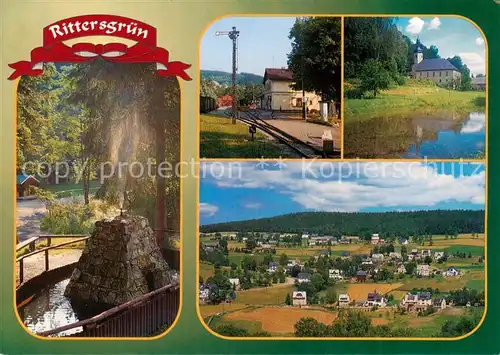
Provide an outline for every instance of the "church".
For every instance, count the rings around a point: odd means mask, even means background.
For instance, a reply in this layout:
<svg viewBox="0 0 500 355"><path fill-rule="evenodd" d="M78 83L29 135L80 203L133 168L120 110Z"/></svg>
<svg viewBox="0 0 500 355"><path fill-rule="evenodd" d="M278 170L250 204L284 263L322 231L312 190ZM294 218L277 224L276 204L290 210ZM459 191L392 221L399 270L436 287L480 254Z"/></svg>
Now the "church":
<svg viewBox="0 0 500 355"><path fill-rule="evenodd" d="M446 59L441 58L431 59L424 59L423 46L417 37L417 40L413 55L414 64L412 66L412 77L418 79L431 80L439 86L443 86L448 87L451 83L454 88L456 83L461 80L461 73L451 62Z"/></svg>

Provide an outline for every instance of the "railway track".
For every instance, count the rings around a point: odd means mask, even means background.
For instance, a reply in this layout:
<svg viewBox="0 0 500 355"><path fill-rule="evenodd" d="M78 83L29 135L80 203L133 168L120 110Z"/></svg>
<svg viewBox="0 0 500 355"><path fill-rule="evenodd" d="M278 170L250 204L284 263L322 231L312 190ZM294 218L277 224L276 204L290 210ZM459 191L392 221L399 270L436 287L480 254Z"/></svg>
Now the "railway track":
<svg viewBox="0 0 500 355"><path fill-rule="evenodd" d="M262 119L258 110L248 110L246 111L240 111L238 120L250 126L254 126L258 129L266 133L287 146L304 158L328 158L322 150L297 138L274 126ZM232 111L230 107L224 112L228 117L232 116Z"/></svg>

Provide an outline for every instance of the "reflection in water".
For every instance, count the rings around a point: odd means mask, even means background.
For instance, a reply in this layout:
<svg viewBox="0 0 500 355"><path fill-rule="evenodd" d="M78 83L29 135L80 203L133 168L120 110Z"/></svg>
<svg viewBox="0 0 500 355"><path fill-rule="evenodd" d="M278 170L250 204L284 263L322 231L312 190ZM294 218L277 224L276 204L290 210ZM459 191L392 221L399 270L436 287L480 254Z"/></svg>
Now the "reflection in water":
<svg viewBox="0 0 500 355"><path fill-rule="evenodd" d="M64 297L64 291L70 279L66 279L53 285L49 286L34 297L34 299L25 306L18 310L21 318L28 329L35 333L42 332L79 321L78 317L74 311L68 298ZM83 331L80 327L57 334L60 336L74 334Z"/></svg>
<svg viewBox="0 0 500 355"><path fill-rule="evenodd" d="M345 127L344 156L348 158L420 158L424 157L433 158L473 158L483 154L485 150L485 113L460 114L449 112L442 113L430 115L414 113L401 116L383 117L346 123Z"/></svg>

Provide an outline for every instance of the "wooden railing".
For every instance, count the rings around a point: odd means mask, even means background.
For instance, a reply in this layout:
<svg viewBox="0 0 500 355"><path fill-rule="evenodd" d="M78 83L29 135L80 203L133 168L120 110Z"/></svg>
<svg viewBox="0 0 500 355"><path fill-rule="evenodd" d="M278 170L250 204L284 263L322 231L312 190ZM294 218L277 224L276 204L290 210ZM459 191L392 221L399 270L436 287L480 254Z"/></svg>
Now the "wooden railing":
<svg viewBox="0 0 500 355"><path fill-rule="evenodd" d="M17 257L16 262L19 262L19 282L23 284L24 278L24 259L43 252L44 253L45 267L45 271L50 271L49 252L50 250L59 248L79 242L87 240L90 237L87 235L40 235L40 236L31 238L21 243L17 244L16 249L16 253L28 246L29 253ZM55 245L52 245L52 240L57 238L73 238L75 239L66 242ZM36 244L39 240L47 240L47 246L39 249L35 250Z"/></svg>
<svg viewBox="0 0 500 355"><path fill-rule="evenodd" d="M43 332L37 334L41 336L52 336L78 328L83 328L83 331L77 334L78 337L143 337L152 335L171 326L175 320L179 309L180 299L180 291L178 285L168 285L133 300L117 306L91 318Z"/></svg>

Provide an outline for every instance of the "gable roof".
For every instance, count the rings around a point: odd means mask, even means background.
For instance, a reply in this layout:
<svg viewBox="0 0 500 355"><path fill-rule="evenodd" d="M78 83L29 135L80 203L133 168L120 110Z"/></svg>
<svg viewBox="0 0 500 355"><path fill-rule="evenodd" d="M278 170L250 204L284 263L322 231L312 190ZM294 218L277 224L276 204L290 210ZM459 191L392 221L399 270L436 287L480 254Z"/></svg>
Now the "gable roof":
<svg viewBox="0 0 500 355"><path fill-rule="evenodd" d="M40 181L33 176L31 175L19 174L17 175L16 176L16 184L22 185L22 184L30 178L32 178L38 182Z"/></svg>
<svg viewBox="0 0 500 355"><path fill-rule="evenodd" d="M485 85L486 83L486 77L482 76L484 77L476 77L472 78L472 84L479 85Z"/></svg>
<svg viewBox="0 0 500 355"><path fill-rule="evenodd" d="M304 291L293 291L292 298L297 299L305 299L306 297L306 292Z"/></svg>
<svg viewBox="0 0 500 355"><path fill-rule="evenodd" d="M293 75L291 70L290 69L278 68L266 68L265 71L263 82L264 84L269 78L269 80L280 81L292 81L293 79Z"/></svg>
<svg viewBox="0 0 500 355"><path fill-rule="evenodd" d="M437 58L433 59L425 59L423 60L419 63L415 65L414 70L417 71L440 70L453 70L458 71L458 70L451 62L446 59L440 58Z"/></svg>

